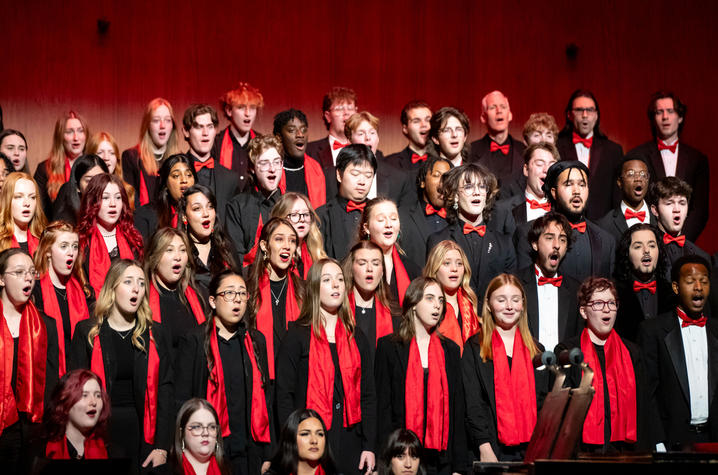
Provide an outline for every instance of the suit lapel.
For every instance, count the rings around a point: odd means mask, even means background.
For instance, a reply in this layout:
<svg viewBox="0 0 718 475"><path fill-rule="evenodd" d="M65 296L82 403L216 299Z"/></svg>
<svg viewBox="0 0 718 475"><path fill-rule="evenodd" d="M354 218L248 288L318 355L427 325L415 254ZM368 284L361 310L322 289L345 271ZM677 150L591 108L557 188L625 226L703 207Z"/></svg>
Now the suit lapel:
<svg viewBox="0 0 718 475"><path fill-rule="evenodd" d="M628 228L625 218L620 212L620 208L618 209L614 209L613 214L613 220L614 224L620 235L622 235ZM649 215L651 214L649 210Z"/></svg>
<svg viewBox="0 0 718 475"><path fill-rule="evenodd" d="M708 357L708 369L709 401L709 405L712 405L712 401L716 394L716 388L718 385L718 336L714 333L714 329L712 327L710 319L706 327Z"/></svg>
<svg viewBox="0 0 718 475"><path fill-rule="evenodd" d="M526 293L527 305L528 321L531 333L536 337L538 337L539 325L539 316L538 301L537 286L535 276L531 274L530 267L525 274L520 275Z"/></svg>
<svg viewBox="0 0 718 475"><path fill-rule="evenodd" d="M594 140L590 149L589 156L589 169L591 176L598 170L602 155L602 146L603 144L601 139L594 136Z"/></svg>
<svg viewBox="0 0 718 475"><path fill-rule="evenodd" d="M682 391L686 401L690 402L687 370L683 345L680 328L675 320L675 316L670 325L670 330L664 338L664 342L671 358L676 374L681 386Z"/></svg>
<svg viewBox="0 0 718 475"><path fill-rule="evenodd" d="M571 309L567 308L568 305L571 300L571 297L567 288L566 285L562 285L557 289L558 301L558 324L559 340L564 341L567 337L566 333L567 329L567 318Z"/></svg>
<svg viewBox="0 0 718 475"><path fill-rule="evenodd" d="M650 145L650 161L653 168L652 173L656 180L660 179L665 178L665 170L660 152L659 153L655 140ZM680 156L680 150L679 153Z"/></svg>
<svg viewBox="0 0 718 475"><path fill-rule="evenodd" d="M526 205L524 200L522 200L521 203L516 206L512 209L512 214L514 218L515 222L517 226L527 222L527 216Z"/></svg>
<svg viewBox="0 0 718 475"><path fill-rule="evenodd" d="M600 235L593 229L592 225L587 222L587 230L591 251L591 270L593 275L599 275L602 263L601 262L601 253L602 243Z"/></svg>
<svg viewBox="0 0 718 475"><path fill-rule="evenodd" d="M426 220L424 213L419 205L415 205L410 214L410 218L414 221L415 227L420 233L419 239L424 243L428 240L429 234L426 232L427 230L425 222Z"/></svg>

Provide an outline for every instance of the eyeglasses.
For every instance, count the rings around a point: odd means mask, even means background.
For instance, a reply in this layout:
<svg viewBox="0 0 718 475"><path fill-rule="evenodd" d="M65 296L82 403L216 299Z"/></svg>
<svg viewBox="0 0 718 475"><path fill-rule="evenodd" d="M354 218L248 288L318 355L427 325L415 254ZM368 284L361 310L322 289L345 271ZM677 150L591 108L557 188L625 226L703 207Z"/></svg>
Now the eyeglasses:
<svg viewBox="0 0 718 475"><path fill-rule="evenodd" d="M271 161L267 160L262 160L257 162L256 166L257 170L264 172L270 170L270 169L281 168L283 163L283 159L279 158L275 158L275 159Z"/></svg>
<svg viewBox="0 0 718 475"><path fill-rule="evenodd" d="M465 134L465 130L463 127L459 126L454 128L448 127L446 127L439 129L439 133L443 135L461 135Z"/></svg>
<svg viewBox="0 0 718 475"><path fill-rule="evenodd" d="M210 436L216 436L218 429L218 424L212 424L204 425L197 423L186 426L187 430L194 436L201 436L206 429Z"/></svg>
<svg viewBox="0 0 718 475"><path fill-rule="evenodd" d="M471 184L466 184L460 187L461 192L466 195L470 195L477 191L481 192L486 193L488 189L487 185L483 183L469 183Z"/></svg>
<svg viewBox="0 0 718 475"><path fill-rule="evenodd" d="M346 111L347 112L353 113L357 110L356 106L352 105L339 105L331 108L332 111L342 113Z"/></svg>
<svg viewBox="0 0 718 475"><path fill-rule="evenodd" d="M312 220L312 216L310 212L304 213L294 212L289 214L288 213L287 218L293 223L299 223L300 221L311 222Z"/></svg>
<svg viewBox="0 0 718 475"><path fill-rule="evenodd" d="M629 178L633 178L637 176L638 178L643 179L647 179L648 177L648 172L643 170L638 171L631 169L625 171L624 175Z"/></svg>
<svg viewBox="0 0 718 475"><path fill-rule="evenodd" d="M595 114L598 110L594 107L589 107L587 108L574 108L571 110L575 113L580 115L584 113L591 115L591 114Z"/></svg>
<svg viewBox="0 0 718 475"><path fill-rule="evenodd" d="M34 280L39 279L39 273L33 268L26 270L19 269L21 270L9 271L5 272L5 274L13 275L16 279L22 279L28 276L32 277Z"/></svg>
<svg viewBox="0 0 718 475"><path fill-rule="evenodd" d="M618 303L614 300L606 301L598 300L587 302L587 306L596 311L602 311L608 306L609 311L615 311L618 307Z"/></svg>
<svg viewBox="0 0 718 475"><path fill-rule="evenodd" d="M240 291L228 290L226 291L219 292L215 295L222 297L225 302L234 302L238 295L240 301L248 300L248 293L245 291Z"/></svg>

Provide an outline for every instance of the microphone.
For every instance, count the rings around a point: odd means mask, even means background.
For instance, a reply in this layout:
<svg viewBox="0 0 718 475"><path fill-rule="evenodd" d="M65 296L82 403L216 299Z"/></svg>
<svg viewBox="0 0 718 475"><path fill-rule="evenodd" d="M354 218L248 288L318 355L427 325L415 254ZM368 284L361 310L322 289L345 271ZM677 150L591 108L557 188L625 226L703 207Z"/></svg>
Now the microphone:
<svg viewBox="0 0 718 475"><path fill-rule="evenodd" d="M583 362L583 354L579 347L575 347L569 350L564 348L560 352L558 357L558 361L559 365L563 366L567 366L571 365L578 366Z"/></svg>
<svg viewBox="0 0 718 475"><path fill-rule="evenodd" d="M542 367L548 367L552 366L556 364L557 359L554 353L550 351L543 351L545 352L535 355L532 361L534 368L538 369Z"/></svg>

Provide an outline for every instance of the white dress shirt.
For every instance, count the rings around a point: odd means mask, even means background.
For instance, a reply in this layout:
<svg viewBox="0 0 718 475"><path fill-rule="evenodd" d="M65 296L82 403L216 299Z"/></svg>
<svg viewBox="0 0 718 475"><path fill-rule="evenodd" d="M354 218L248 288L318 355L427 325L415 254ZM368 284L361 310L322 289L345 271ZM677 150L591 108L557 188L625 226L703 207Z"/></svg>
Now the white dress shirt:
<svg viewBox="0 0 718 475"><path fill-rule="evenodd" d="M674 153L667 149L660 150L660 152L662 159L666 176L675 176L676 172L678 156L679 148L680 145L677 145ZM666 145L672 145L678 141L678 139L668 142L662 142Z"/></svg>
<svg viewBox="0 0 718 475"><path fill-rule="evenodd" d="M649 208L647 204L644 200L641 208L636 212L645 212L645 217L643 221L641 221L637 218L632 218L626 220L627 227L629 228L635 224L646 223L650 222ZM620 207L622 215L625 217L626 210L630 208L623 202L625 201L621 201Z"/></svg>
<svg viewBox="0 0 718 475"><path fill-rule="evenodd" d="M585 145L581 142L574 144L577 154L578 160L588 167L589 167L590 155L590 148L585 147ZM593 130L584 138L588 139L593 137Z"/></svg>
<svg viewBox="0 0 718 475"><path fill-rule="evenodd" d="M680 326L682 340L685 356L688 379L691 416L691 425L706 423L709 415L709 404L708 397L709 393L708 380L708 356L706 328L695 325L690 325L685 327ZM681 325L682 321L680 317L676 317Z"/></svg>
<svg viewBox="0 0 718 475"><path fill-rule="evenodd" d="M543 216L548 212L541 208L531 209L530 205L528 201L526 201L525 204L526 210L527 222L529 222ZM540 204L548 202L547 198L545 196L541 199L538 199L529 192L525 191L526 200L535 200Z"/></svg>
<svg viewBox="0 0 718 475"><path fill-rule="evenodd" d="M335 138L331 135L328 135L329 144L331 153L332 155L333 165L336 166L336 162L338 154L339 154L342 149L340 148L335 150L333 146L335 142L339 140ZM344 142L339 142L342 143ZM317 157L312 157L315 158Z"/></svg>
<svg viewBox="0 0 718 475"><path fill-rule="evenodd" d="M536 277L538 304L538 339L544 346L547 350L553 349L559 342L558 307L558 288L552 284L538 285L538 279L543 275L540 269L536 266L534 266L538 273Z"/></svg>

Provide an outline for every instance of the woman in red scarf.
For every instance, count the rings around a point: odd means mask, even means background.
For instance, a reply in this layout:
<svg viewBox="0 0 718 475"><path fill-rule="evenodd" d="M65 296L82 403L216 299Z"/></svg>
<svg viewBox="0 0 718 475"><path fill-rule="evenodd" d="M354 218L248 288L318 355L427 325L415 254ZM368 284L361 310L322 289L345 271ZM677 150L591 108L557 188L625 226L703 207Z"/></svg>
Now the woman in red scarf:
<svg viewBox="0 0 718 475"><path fill-rule="evenodd" d="M59 376L64 375L69 369L71 340L78 322L89 317L89 308L95 303L95 296L86 280L81 263L79 263L80 256L78 235L74 227L64 221L56 221L47 226L42 234L34 261L35 267L40 277L38 282L33 289L33 296L36 307L55 321L58 336L59 358Z"/></svg>
<svg viewBox="0 0 718 475"><path fill-rule="evenodd" d="M403 251L397 242L400 232L400 219L396 204L391 199L379 197L368 201L360 219L358 240L370 240L380 247L383 254L385 269L384 277L390 288L392 296L401 304L410 281L421 274L421 269L404 255Z"/></svg>
<svg viewBox="0 0 718 475"><path fill-rule="evenodd" d="M178 411L174 442L172 449L172 460L174 467L174 473L185 475L228 475L232 473L225 459L225 449L219 417L213 406L206 399L194 398L185 402Z"/></svg>
<svg viewBox="0 0 718 475"><path fill-rule="evenodd" d="M44 418L44 429L47 439L45 455L51 459L107 459L105 440L110 413L110 405L108 396L98 376L90 371L81 369L71 371L63 376L54 390Z"/></svg>
<svg viewBox="0 0 718 475"><path fill-rule="evenodd" d="M527 319L525 293L519 280L511 274L500 274L489 282L482 310L482 330L465 343L462 361L466 398L466 419L469 447L480 462L513 461L523 460L524 453L533 432L539 407L548 390L548 376L546 371L535 371L531 359L544 349L531 337Z"/></svg>
<svg viewBox="0 0 718 475"><path fill-rule="evenodd" d="M204 325L187 333L181 340L176 359L176 367L183 370L177 372L175 397L178 405L193 397L206 398L217 411L227 461L235 473L260 473L271 456L273 436L273 420L265 338L260 332L248 325L250 316L254 314L254 307L249 299L245 279L228 269L214 277L210 284L210 295L209 300L213 315Z"/></svg>
<svg viewBox="0 0 718 475"><path fill-rule="evenodd" d="M288 323L298 319L304 294L304 281L293 271L295 254L297 245L297 233L287 219L273 218L263 227L260 237L257 256L249 269L248 287L250 298L256 309L256 316L251 315L249 325L260 330L266 339L269 365L269 375L271 380L275 380L275 360L281 343L287 332Z"/></svg>
<svg viewBox="0 0 718 475"><path fill-rule="evenodd" d="M93 318L81 321L76 327L72 342L71 367L89 369L98 375L110 398L111 408L109 456L114 457L130 457L134 474L142 467L158 467L166 462L171 439L173 406L172 395L172 367L170 359L171 343L162 325L153 322L147 298L147 279L138 261L118 258L110 267L95 307Z"/></svg>
<svg viewBox="0 0 718 475"><path fill-rule="evenodd" d="M445 240L433 247L427 258L427 262L424 268L424 276L436 279L442 287L445 294L447 306L447 313L439 328L441 334L455 342L463 352L464 344L467 339L480 330L481 322L477 314L477 297L470 285L471 277L471 269L467 258L461 247L453 241Z"/></svg>
<svg viewBox="0 0 718 475"><path fill-rule="evenodd" d="M78 220L78 232L80 240L80 247L83 251L83 263L86 274L95 294L99 295L112 260L117 258L126 259L142 258L143 250L142 237L134 226L127 195L120 179L113 175L101 174L91 178L83 195Z"/></svg>
<svg viewBox="0 0 718 475"><path fill-rule="evenodd" d="M37 248L39 238L47 222L41 205L39 187L29 174L22 172L14 172L8 175L0 193L0 250L11 248L19 248L33 256Z"/></svg>
<svg viewBox="0 0 718 475"><path fill-rule="evenodd" d="M445 314L445 298L441 286L433 278L419 277L412 281L407 290L403 305L402 319L398 331L380 339L377 348L375 370L377 390L379 433L386 437L396 428L407 428L418 434L424 445L422 464L431 473L447 474L464 472L466 468L466 445L464 423L464 396L460 360L460 350L456 344L440 335L437 330Z"/></svg>
<svg viewBox="0 0 718 475"><path fill-rule="evenodd" d="M327 440L333 451L342 455L337 468L339 473L350 474L371 473L375 467L374 447L376 435L376 397L369 350L370 345L361 331L355 328L348 302L343 273L338 263L331 259L323 259L313 264L307 279L307 298L304 302L299 320L290 324L277 357L276 374L277 407L279 421L285 421L294 410L307 408L316 410L328 427Z"/></svg>

